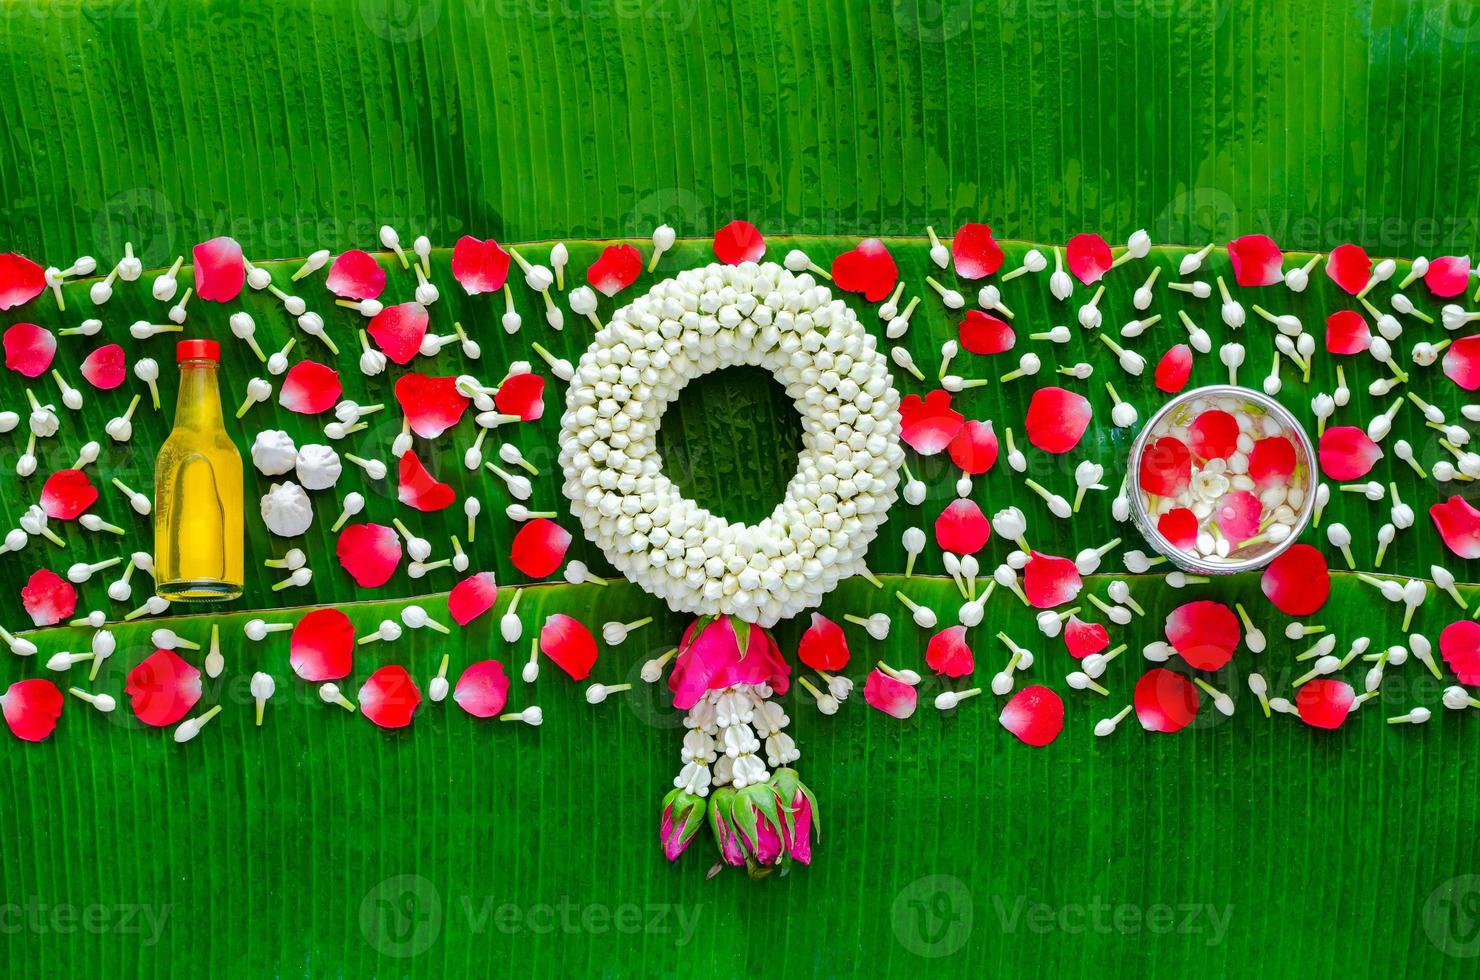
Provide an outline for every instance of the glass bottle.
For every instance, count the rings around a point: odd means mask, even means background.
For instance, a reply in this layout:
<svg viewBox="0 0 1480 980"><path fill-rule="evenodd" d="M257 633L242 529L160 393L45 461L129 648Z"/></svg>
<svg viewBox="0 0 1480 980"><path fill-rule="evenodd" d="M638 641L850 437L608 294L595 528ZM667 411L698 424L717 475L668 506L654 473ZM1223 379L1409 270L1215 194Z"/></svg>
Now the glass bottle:
<svg viewBox="0 0 1480 980"><path fill-rule="evenodd" d="M172 601L221 601L240 597L244 581L243 512L243 468L240 454L225 430L217 382L220 345L211 339L183 340L176 346L180 377L174 427L157 456L155 476L155 555L157 595Z"/></svg>

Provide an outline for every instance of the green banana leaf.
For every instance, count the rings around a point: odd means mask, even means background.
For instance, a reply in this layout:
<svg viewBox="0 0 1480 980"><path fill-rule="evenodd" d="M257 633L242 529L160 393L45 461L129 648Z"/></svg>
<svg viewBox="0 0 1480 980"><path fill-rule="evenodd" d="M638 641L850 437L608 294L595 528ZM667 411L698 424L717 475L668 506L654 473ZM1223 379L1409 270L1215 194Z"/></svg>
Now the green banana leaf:
<svg viewBox="0 0 1480 980"><path fill-rule="evenodd" d="M1007 976L1472 973L1478 942L1472 716L1438 709L1442 684L1411 658L1338 733L1262 715L1244 683L1256 669L1283 695L1304 667L1252 576L1176 591L1161 576L1124 576L1147 614L1113 635L1130 646L1102 678L1110 697L1068 688L1069 661L1014 597L998 592L971 638L982 681L1007 660L997 629L1040 653L1025 681L1048 683L1069 702L1065 734L1043 751L1013 742L986 695L936 713L940 681L926 676L916 716L897 723L854 699L826 718L796 689L784 699L823 818L813 866L759 882L707 871L717 858L705 829L675 868L657 850L658 803L680 765L681 724L662 688L640 682L641 663L671 648L685 623L631 586L530 585L520 605L526 639L506 645L495 626L516 585L498 481L461 467L471 420L417 451L439 477L485 501L476 542L458 511L417 516L349 471L342 488L367 492L367 520L401 517L445 556L453 533L502 584L499 609L447 638L428 630L360 649L348 696L378 664L404 663L424 691L445 653L452 670L495 656L514 677L509 709L539 703L544 726L473 720L450 703L424 705L410 730L384 733L292 677L283 633L249 644L245 620L293 621L317 604L341 605L363 633L411 600L442 617L451 571L359 591L332 560L337 493L318 493L316 525L303 540L271 541L250 513L248 593L235 605L118 626L119 650L88 685L83 663L57 679L120 696L111 715L70 699L56 735L37 746L0 739L0 922L7 975L445 976L511 970L675 975L945 970ZM1359 241L1379 256L1473 250L1480 122L1468 103L1475 24L1465 4L1079 5L656 3L579 8L307 3L10 6L0 28L14 98L0 101L5 246L60 265L85 251L111 263L129 240L150 269L102 309L103 336L63 339L57 363L74 385L79 358L106 340L163 363L163 413L141 408L128 446L110 445L102 428L142 386L88 395L26 481L8 475L24 445L0 436L0 517L12 522L88 438L103 440L99 513L127 528L122 540L69 527L0 564L0 624L22 626L19 590L29 573L151 548L150 531L106 480L147 490L173 402L172 336L133 344L127 324L164 313L147 293L154 272L211 235L231 232L283 285L312 248L370 247L383 220L445 246L465 232L515 242L534 261L566 235L576 279L612 235L641 243L660 220L692 236L601 313L665 275L709 260L708 230L741 215L770 233L768 258L800 246L822 267L866 235L884 234L920 306L904 344L929 376L956 322L923 286L925 273L974 295L930 263L920 229L986 218L1005 237L1011 268L1029 245L1088 230L1194 244L1264 230L1290 249ZM694 496L739 519L764 515L790 475L798 431L790 407L768 379L740 370L695 381L669 411L662 433L670 473ZM1135 532L1108 517L1131 432L1108 427L1107 379L1147 417L1162 396L1124 375L1089 333L1051 350L1025 338L1073 316L1048 296L1046 273L1002 287L1020 333L1013 355L956 360L961 375L997 378L1030 345L1052 366L1087 361L1096 417L1081 452L1105 462L1111 493L1091 494L1074 521L1054 521L1001 462L972 491L984 507L1023 505L1035 547L1065 556ZM1148 736L1129 718L1107 739L1092 727L1128 703L1144 646L1178 602L1202 595L1243 602L1271 642L1207 679L1238 702L1232 719L1209 704L1181 737ZM923 671L924 638L893 595L899 589L950 620L960 598L931 548L906 582L900 533L929 523L955 492L947 462L909 459L932 492L919 509L899 505L869 554L885 589L846 581L820 611L894 616L885 642L849 627L855 680L877 659ZM121 686L158 624L200 641L219 623L228 667L200 701L224 710L185 746L132 720ZM461 322L483 347L475 363L453 346L419 368L493 379L535 339L574 360L590 327L568 313L562 335L543 326L539 298L514 283L524 331L503 335L500 297L464 297L435 252L433 330ZM516 678L531 635L554 610L589 623L656 617L599 660L593 680L634 685L596 707L548 662L532 687ZM263 346L328 360L265 293L220 307L192 300L187 335L223 339L222 399L233 404L260 368L225 325L237 308L254 314ZM389 374L365 380L354 367L356 313L330 306L318 273L296 288L329 323L348 398L391 405L343 448L385 460L398 424ZM1445 550L1421 511L1453 488L1422 482L1390 454L1374 470L1420 512L1380 571L1423 576L1438 561L1466 583L1480 575ZM1402 643L1401 609L1339 572L1319 621L1343 642ZM497 431L542 469L529 505L563 510L553 458L562 396L552 383L543 420ZM1239 293L1319 330L1325 314L1354 305L1318 272L1302 297L1275 288ZM1021 435L1027 395L1047 377L963 392L960 409ZM1359 566L1370 570L1386 507L1338 493L1325 517L1350 527ZM1166 282L1183 248L1111 272L1102 301L1108 332L1131 316L1130 294L1155 264ZM1152 359L1176 338L1179 307L1222 342L1216 302L1158 295L1163 325L1134 345ZM52 651L85 649L85 631L33 631L38 656L5 659L0 682L41 675ZM272 405L254 406L232 430L244 454L256 430L282 426L304 443L322 427ZM60 314L48 293L6 319L73 327L94 313L80 282ZM259 560L296 544L312 555L313 583L280 593ZM1310 396L1333 388L1335 359L1320 353L1309 385L1285 372L1281 401L1308 419ZM1366 395L1375 362L1345 359L1354 397L1337 419L1360 424L1392 401ZM1268 371L1272 329L1251 316L1241 382ZM1443 452L1410 404L1394 421L1426 466ZM1459 392L1430 367L1407 387L1455 415ZM1429 638L1460 612L1435 590L1414 623ZM259 731L246 683L256 669L279 682ZM104 594L115 567L82 586L80 610L128 611ZM1029 450L1038 480L1067 495L1073 471ZM385 255L391 301L411 298L414 280ZM1227 379L1213 355L1197 359L1192 385ZM1384 723L1420 704L1436 712L1425 727ZM1399 349L1442 332L1409 322ZM579 535L570 555L607 569ZM248 510L270 481L248 472ZM805 621L775 631L789 654ZM21 410L24 393L12 384L0 407ZM901 392L929 390L899 372ZM1110 574L1085 580L1102 597Z"/></svg>

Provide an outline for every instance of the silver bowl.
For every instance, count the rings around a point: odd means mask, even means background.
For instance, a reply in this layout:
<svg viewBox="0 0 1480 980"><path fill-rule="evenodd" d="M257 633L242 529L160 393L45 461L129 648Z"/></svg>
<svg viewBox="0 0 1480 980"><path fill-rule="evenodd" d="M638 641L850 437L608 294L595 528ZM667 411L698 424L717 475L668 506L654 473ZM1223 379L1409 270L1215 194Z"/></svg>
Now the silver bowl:
<svg viewBox="0 0 1480 980"><path fill-rule="evenodd" d="M1280 403L1260 392L1239 386L1211 385L1184 392L1166 403L1149 419L1132 444L1128 464L1127 489L1133 522L1151 547L1185 572L1203 575L1222 575L1253 571L1263 568L1291 546L1308 526L1314 509L1316 484L1316 451L1304 427ZM1168 416L1198 399L1221 400L1227 398L1236 398L1275 418L1287 432L1295 447L1297 463L1289 485L1301 487L1306 493L1290 534L1281 542L1264 542L1253 547L1247 553L1225 559L1206 559L1173 546L1158 530L1148 511L1139 480L1141 459L1152 434Z"/></svg>

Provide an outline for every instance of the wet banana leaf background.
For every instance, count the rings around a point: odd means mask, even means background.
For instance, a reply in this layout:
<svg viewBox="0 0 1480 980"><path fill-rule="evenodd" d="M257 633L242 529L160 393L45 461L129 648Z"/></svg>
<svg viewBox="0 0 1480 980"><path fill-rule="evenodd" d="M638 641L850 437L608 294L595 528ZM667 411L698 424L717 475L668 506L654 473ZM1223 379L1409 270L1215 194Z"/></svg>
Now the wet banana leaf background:
<svg viewBox="0 0 1480 980"><path fill-rule="evenodd" d="M970 638L982 684L1008 659L998 629L1040 654L1028 676L1066 697L1066 731L1047 750L1026 749L1000 728L989 696L936 713L941 681L926 677L915 717L898 723L854 698L825 718L799 689L784 700L823 819L813 866L755 883L732 871L706 880L715 856L705 830L675 868L657 850L658 802L680 766L681 720L639 667L673 645L685 622L633 587L526 583L509 562L508 493L490 473L464 469L472 417L416 452L460 497L448 512L422 516L350 466L301 540L269 538L254 510L271 481L248 469L248 593L216 616L190 607L117 627L118 651L88 684L85 663L56 676L44 661L89 642L80 628L29 632L39 654L0 661L0 682L42 675L120 698L109 716L73 699L45 744L0 743L0 922L8 974L448 976L495 970L720 974L941 970L997 976L1229 973L1471 973L1480 945L1474 716L1440 708L1442 683L1411 658L1338 733L1263 714L1244 683L1254 669L1286 696L1313 639L1289 642L1255 575L1176 590L1159 575L1124 576L1114 549L1085 593L1123 577L1147 613L1111 635L1131 648L1103 676L1109 696L1069 689L1070 657L1000 590ZM1118 243L1140 226L1171 245L1109 273L1100 303L1108 335L1135 316L1131 294L1157 266L1156 326L1129 345L1152 361L1185 336L1180 309L1213 336L1189 384L1228 381L1216 345L1235 338L1248 350L1238 380L1256 388L1269 370L1275 329L1255 316L1234 336L1211 301L1165 290L1188 246L1262 230L1286 246L1286 269L1349 239L1383 257L1473 250L1480 160L1454 150L1480 136L1472 104L1479 23L1464 4L1097 6L638 4L564 10L370 0L359 4L10 6L0 34L18 98L2 104L0 244L57 266L86 251L110 265L131 241L147 271L95 310L85 280L4 315L58 329L101 318L97 337L61 337L57 366L87 401L69 413L49 377L30 384L63 418L33 478L10 476L24 442L1 436L0 514L8 527L89 438L102 441L97 512L126 529L122 538L65 525L0 564L0 626L28 625L18 592L31 573L151 548L150 528L108 480L148 492L174 400L173 335L131 341L133 321L168 322L149 282L197 241L225 233L324 318L341 355L302 333L268 292L225 305L190 300L184 334L223 341L222 398L231 413L262 366L226 325L232 311L252 313L261 346L336 366L349 399L388 406L335 449L386 462L401 420L391 386L407 370L496 380L521 358L547 377L544 418L490 433L483 455L510 441L538 468L529 507L556 510L577 538L570 554L605 572L563 505L555 453L564 392L530 342L575 361L592 327L567 309L562 333L545 326L540 298L512 278L522 331L501 330L502 297L466 297L435 250L433 332L461 324L482 349L474 361L458 345L371 379L357 370L359 314L333 306L321 272L289 285L299 257L316 248L373 248L382 222L447 247L462 233L497 237L535 262L566 240L574 282L609 240L639 244L661 220L690 237L600 312L710 255L708 232L741 215L768 233L768 260L800 247L823 268L866 235L883 234L919 307L902 344L929 380L895 372L900 393L929 391L958 320L924 284L928 274L974 301L975 287L932 265L922 228L989 220L1016 268L1027 248L1091 229ZM1044 272L1001 285L1019 339L1010 354L956 357L951 372L992 382L956 396L957 409L1013 432L1036 480L1071 498L1075 462L1103 462L1106 484L1071 522L1056 520L1002 460L971 491L985 509L1022 506L1035 548L1066 556L1136 533L1109 516L1133 429L1111 427L1107 380L1147 418L1162 399L1147 375L1133 379L1074 317L1092 290L1055 302ZM427 629L359 649L348 695L380 664L404 664L424 691L438 667L497 657L513 677L509 709L541 705L542 727L472 719L450 702L424 705L409 730L385 733L292 676L286 633L248 642L246 621L293 622L316 605L341 605L363 635L413 600L445 622L449 569L363 591L337 566L330 527L348 490L365 493L369 521L399 517L447 558L452 534L502 586L497 609L447 638ZM668 472L696 498L739 520L767 514L792 473L800 430L785 396L766 375L735 369L694 381L668 411L661 436ZM1197 724L1177 737L1145 734L1131 717L1106 739L1091 731L1123 706L1170 609L1197 597L1243 602L1271 642L1206 679L1237 702L1227 719L1206 698ZM822 606L827 616L891 614L887 640L848 626L856 681L876 659L922 671L926 638L893 595L898 589L951 622L961 599L931 547L906 581L902 531L930 525L956 491L949 460L908 458L930 495L918 508L899 503L869 554L885 588L850 580ZM188 745L134 721L121 687L160 624L199 642L219 624L227 668L200 700L224 710ZM1448 454L1412 404L1399 411L1372 479L1394 481L1420 517L1387 552L1380 573L1424 577L1437 561L1466 583L1480 570L1449 555L1423 512L1458 488L1419 478L1390 449L1407 438L1425 468ZM1384 398L1368 394L1378 363L1317 353L1309 383L1285 362L1279 399L1304 420L1343 364L1352 397L1335 422L1361 425L1409 389L1456 419L1465 395L1439 371L1406 364L1412 343L1447 335L1406 316L1396 349L1414 379ZM593 680L634 685L597 706L548 662L535 685L518 680L530 636L552 611L599 623L656 617L599 658ZM1070 459L1029 448L1022 422L1033 389L1052 382L1088 395L1096 420ZM1403 640L1402 609L1346 573L1315 620L1347 643L1367 635L1374 650ZM94 392L76 374L84 354L108 341L161 362L161 412L134 378L114 392ZM1298 316L1319 341L1329 312L1359 307L1318 269L1307 291L1234 290L1239 301ZM1351 528L1358 567L1371 572L1388 505L1337 492L1324 518ZM286 412L273 397L230 426L244 455L262 428L324 443L323 421ZM149 593L139 572L128 604L106 596L118 566L79 586L80 606L119 620ZM298 545L311 557L312 583L280 592L262 560ZM1432 639L1462 611L1435 589L1412 627ZM247 682L257 669L279 684L259 730ZM383 253L389 303L412 299L416 279ZM524 641L507 644L496 625L520 584ZM131 441L117 445L103 428L142 392ZM997 382L1030 349L1044 360L1039 377ZM24 414L23 378L10 372L0 405ZM460 504L470 494L485 505L471 543ZM1422 704L1435 714L1422 728L1384 721ZM1220 246L1197 279L1233 278ZM1058 323L1072 328L1068 345L1028 340ZM1440 306L1418 283L1404 293L1431 316ZM848 299L884 344L874 307ZM1087 382L1054 371L1081 361L1095 368ZM775 630L789 655L805 622ZM1394 281L1371 296L1387 310Z"/></svg>

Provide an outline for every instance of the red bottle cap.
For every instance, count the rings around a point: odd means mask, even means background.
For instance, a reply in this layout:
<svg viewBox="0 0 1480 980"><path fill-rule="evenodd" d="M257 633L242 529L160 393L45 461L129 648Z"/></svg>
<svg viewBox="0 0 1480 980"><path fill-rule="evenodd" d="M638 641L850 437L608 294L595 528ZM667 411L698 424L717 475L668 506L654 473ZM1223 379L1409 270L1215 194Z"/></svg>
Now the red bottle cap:
<svg viewBox="0 0 1480 980"><path fill-rule="evenodd" d="M206 339L189 339L180 341L177 345L177 362L202 359L219 362L220 358L220 346L217 341Z"/></svg>

